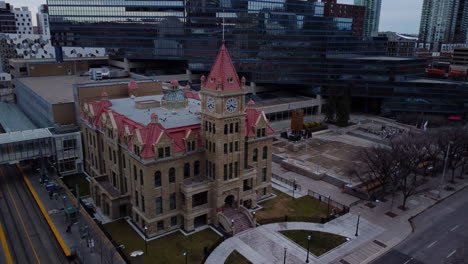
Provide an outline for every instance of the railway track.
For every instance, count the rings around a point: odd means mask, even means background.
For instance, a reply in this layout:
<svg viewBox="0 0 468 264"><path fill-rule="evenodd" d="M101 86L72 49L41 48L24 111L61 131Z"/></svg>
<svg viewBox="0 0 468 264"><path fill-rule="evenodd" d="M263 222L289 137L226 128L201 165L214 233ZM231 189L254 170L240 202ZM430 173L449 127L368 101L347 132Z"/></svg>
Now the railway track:
<svg viewBox="0 0 468 264"><path fill-rule="evenodd" d="M15 166L9 165L2 165L0 168L0 222L2 223L12 258L15 263L24 263L55 264L70 263L64 254L61 248L26 185L19 171Z"/></svg>

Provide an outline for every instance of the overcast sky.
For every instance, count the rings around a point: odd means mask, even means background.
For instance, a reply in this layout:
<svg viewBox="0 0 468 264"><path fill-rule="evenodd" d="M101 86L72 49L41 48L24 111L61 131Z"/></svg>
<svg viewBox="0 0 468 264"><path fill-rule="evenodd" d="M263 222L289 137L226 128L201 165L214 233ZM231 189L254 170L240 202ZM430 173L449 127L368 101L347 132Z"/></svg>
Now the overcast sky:
<svg viewBox="0 0 468 264"><path fill-rule="evenodd" d="M382 0L382 7L379 31L395 31L401 33L418 33L423 0ZM6 0L6 2L12 3L15 7L24 6L28 6L33 13L36 13L39 5L46 3L46 0ZM337 0L340 3L352 4L355 0Z"/></svg>

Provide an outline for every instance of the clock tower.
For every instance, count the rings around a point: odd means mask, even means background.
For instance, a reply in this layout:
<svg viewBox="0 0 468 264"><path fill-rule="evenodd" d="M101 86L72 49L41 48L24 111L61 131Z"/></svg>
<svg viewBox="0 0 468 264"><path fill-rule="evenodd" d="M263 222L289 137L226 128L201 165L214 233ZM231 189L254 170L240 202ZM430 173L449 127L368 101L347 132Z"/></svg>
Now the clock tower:
<svg viewBox="0 0 468 264"><path fill-rule="evenodd" d="M242 176L245 169L244 151L245 145L245 78L239 79L228 52L223 42L210 72L207 77L202 76L201 81L202 107L202 134L205 141L206 156L205 165L205 174L214 181L210 193L213 203L211 207L216 209L215 214L223 210L227 207L235 209L238 208L242 191Z"/></svg>

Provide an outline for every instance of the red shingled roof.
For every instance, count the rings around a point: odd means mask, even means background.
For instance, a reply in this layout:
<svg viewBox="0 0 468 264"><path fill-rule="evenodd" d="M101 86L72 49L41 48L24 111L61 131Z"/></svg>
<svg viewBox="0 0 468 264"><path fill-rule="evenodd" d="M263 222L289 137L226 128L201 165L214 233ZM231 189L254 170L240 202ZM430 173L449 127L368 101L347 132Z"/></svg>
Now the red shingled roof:
<svg viewBox="0 0 468 264"><path fill-rule="evenodd" d="M184 91L185 96L188 98L199 100L201 100L199 95L200 94L196 93L190 91L186 91L185 93Z"/></svg>
<svg viewBox="0 0 468 264"><path fill-rule="evenodd" d="M245 109L246 115L245 123L246 121L245 128L245 136L248 137L255 137L256 135L255 130L255 126L259 119L263 116L263 112L255 109ZM274 131L268 124L266 128L266 133L268 134L272 134L275 132Z"/></svg>
<svg viewBox="0 0 468 264"><path fill-rule="evenodd" d="M155 153L153 145L165 130L160 123L150 123L144 128L140 129L140 132L144 145L141 155L142 158L150 158L155 156Z"/></svg>
<svg viewBox="0 0 468 264"><path fill-rule="evenodd" d="M241 89L241 84L238 77L237 73L226 48L223 42L206 81L205 86L206 89L216 90L218 83L222 83L222 90L234 90Z"/></svg>
<svg viewBox="0 0 468 264"><path fill-rule="evenodd" d="M100 128L101 126L101 121L100 123L101 117L103 112L107 110L107 108L111 106L112 104L110 101L106 100L102 100L100 101L94 102L90 102L89 104L93 109L94 115L95 113L95 118L93 122L93 125L96 127Z"/></svg>

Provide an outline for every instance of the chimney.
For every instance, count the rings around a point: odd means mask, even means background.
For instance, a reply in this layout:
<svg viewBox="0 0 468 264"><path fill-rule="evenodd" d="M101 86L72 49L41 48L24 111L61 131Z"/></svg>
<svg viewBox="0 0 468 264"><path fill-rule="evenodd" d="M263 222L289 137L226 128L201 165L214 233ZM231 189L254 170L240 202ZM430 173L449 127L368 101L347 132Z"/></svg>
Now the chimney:
<svg viewBox="0 0 468 264"><path fill-rule="evenodd" d="M101 100L108 100L108 93L104 91L101 93Z"/></svg>
<svg viewBox="0 0 468 264"><path fill-rule="evenodd" d="M151 116L151 123L158 123L158 115L156 113L152 113Z"/></svg>
<svg viewBox="0 0 468 264"><path fill-rule="evenodd" d="M201 88L203 89L205 85L206 78L205 75L202 75L201 80Z"/></svg>

